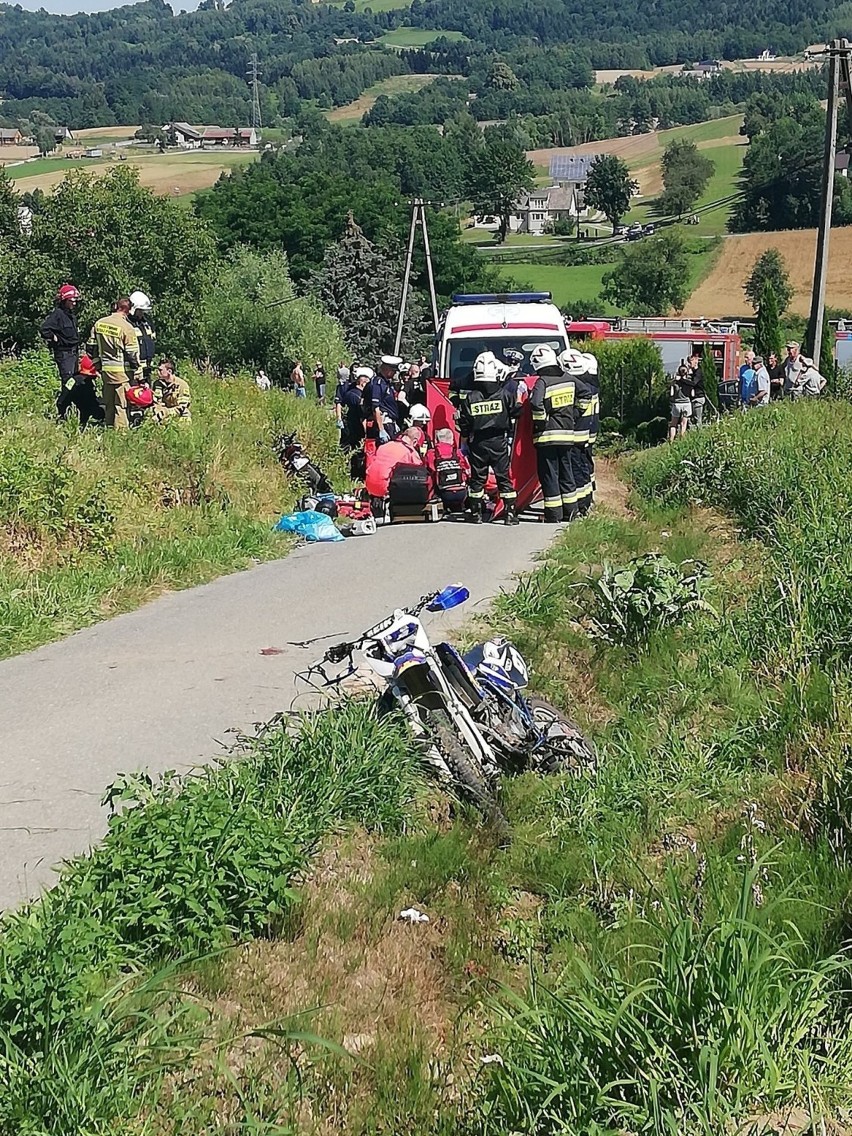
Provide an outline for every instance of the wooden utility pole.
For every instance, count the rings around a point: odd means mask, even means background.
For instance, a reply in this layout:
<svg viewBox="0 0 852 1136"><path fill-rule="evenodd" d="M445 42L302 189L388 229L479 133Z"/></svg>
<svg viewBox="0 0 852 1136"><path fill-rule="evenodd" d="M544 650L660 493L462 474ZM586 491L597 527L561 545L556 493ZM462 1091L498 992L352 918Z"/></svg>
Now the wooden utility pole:
<svg viewBox="0 0 852 1136"><path fill-rule="evenodd" d="M400 352L412 269L415 237L418 225L422 231L434 331L437 336L439 322L439 318L430 243L429 239L426 214L426 202L420 198L415 198L411 204L411 218L404 271L403 283L394 349L394 354L399 356Z"/></svg>
<svg viewBox="0 0 852 1136"><path fill-rule="evenodd" d="M811 334L814 363L819 371L823 328L831 223L833 203L837 133L837 107L839 88L840 46L846 44L845 40L834 40L829 46L829 85L826 121L824 160L819 224L818 231L812 300L809 326Z"/></svg>

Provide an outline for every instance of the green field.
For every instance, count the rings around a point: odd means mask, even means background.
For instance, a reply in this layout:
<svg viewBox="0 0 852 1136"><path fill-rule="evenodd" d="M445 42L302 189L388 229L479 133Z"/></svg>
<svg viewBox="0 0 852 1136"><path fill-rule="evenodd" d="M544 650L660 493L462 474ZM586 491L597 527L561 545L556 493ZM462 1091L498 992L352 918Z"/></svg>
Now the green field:
<svg viewBox="0 0 852 1136"><path fill-rule="evenodd" d="M423 47L442 37L452 41L461 41L468 38L458 31L443 31L403 26L382 36L379 41L389 47L402 49Z"/></svg>
<svg viewBox="0 0 852 1136"><path fill-rule="evenodd" d="M441 76L434 74L406 74L389 77L380 81L366 90L354 101L344 106L335 108L325 112L325 116L329 121L344 125L358 123L366 112L370 110L380 95L393 96L420 90Z"/></svg>
<svg viewBox="0 0 852 1136"><path fill-rule="evenodd" d="M601 291L603 274L611 269L611 265L585 265L573 267L566 267L555 265L541 265L511 262L499 265L501 273L520 285L528 285L533 291L551 291L555 303L562 308L593 303ZM610 305L595 302L594 306L597 313L607 313L613 310Z"/></svg>
<svg viewBox="0 0 852 1136"><path fill-rule="evenodd" d="M101 159L40 158L26 163L8 168L8 175L16 181L24 180L28 178L57 171L64 171L77 167L97 164Z"/></svg>
<svg viewBox="0 0 852 1136"><path fill-rule="evenodd" d="M715 170L696 206L700 217L699 225L689 228L690 235L697 236L721 235L727 231L727 223L731 210L730 203L702 213L707 206L736 192L740 173L747 148L745 144L736 144L701 149L700 153L714 163ZM649 198L640 201L632 208L627 218L628 222L638 221L643 222L654 219L654 198ZM691 140L694 135L683 135ZM719 124L708 123L702 125L711 126Z"/></svg>

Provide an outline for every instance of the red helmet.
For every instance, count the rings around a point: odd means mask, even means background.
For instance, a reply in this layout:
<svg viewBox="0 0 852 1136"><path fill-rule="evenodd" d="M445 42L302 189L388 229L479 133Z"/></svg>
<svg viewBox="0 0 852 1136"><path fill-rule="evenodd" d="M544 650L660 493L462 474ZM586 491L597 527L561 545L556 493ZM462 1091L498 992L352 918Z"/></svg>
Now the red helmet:
<svg viewBox="0 0 852 1136"><path fill-rule="evenodd" d="M145 408L152 406L154 400L152 391L149 386L141 385L128 387L126 394L127 402L136 407Z"/></svg>
<svg viewBox="0 0 852 1136"><path fill-rule="evenodd" d="M57 294L57 298L60 302L69 301L78 301L80 298L80 291L72 284L65 283L60 287Z"/></svg>
<svg viewBox="0 0 852 1136"><path fill-rule="evenodd" d="M78 369L79 374L91 377L96 377L98 373L96 368L94 362L88 354L83 354L79 360Z"/></svg>

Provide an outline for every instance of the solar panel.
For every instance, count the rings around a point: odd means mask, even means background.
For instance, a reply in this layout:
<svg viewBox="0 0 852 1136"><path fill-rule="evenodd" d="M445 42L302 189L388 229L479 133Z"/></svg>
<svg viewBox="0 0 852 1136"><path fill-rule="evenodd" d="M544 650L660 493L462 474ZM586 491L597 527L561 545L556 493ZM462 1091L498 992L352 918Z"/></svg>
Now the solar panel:
<svg viewBox="0 0 852 1136"><path fill-rule="evenodd" d="M563 154L553 156L550 161L549 172L552 179L569 181L584 181L588 174L589 169L599 155L578 155Z"/></svg>

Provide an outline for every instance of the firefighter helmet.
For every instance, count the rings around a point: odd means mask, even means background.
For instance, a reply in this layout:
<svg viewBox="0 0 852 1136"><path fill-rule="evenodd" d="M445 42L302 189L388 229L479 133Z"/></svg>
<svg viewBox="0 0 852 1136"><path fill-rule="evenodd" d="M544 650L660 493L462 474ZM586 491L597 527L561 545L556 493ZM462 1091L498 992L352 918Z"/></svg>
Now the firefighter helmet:
<svg viewBox="0 0 852 1136"><path fill-rule="evenodd" d="M139 290L131 293L129 297L132 311L150 312L152 307L151 301L147 294Z"/></svg>
<svg viewBox="0 0 852 1136"><path fill-rule="evenodd" d="M530 363L534 371L539 372L548 368L559 368L559 363L555 351L549 344L538 344L533 349L530 356Z"/></svg>
<svg viewBox="0 0 852 1136"><path fill-rule="evenodd" d="M418 403L411 407L409 413L409 417L413 425L420 426L427 424L431 421L431 413L425 405Z"/></svg>
<svg viewBox="0 0 852 1136"><path fill-rule="evenodd" d="M66 283L59 288L57 294L57 299L61 302L72 301L76 302L81 298L79 290L72 284Z"/></svg>
<svg viewBox="0 0 852 1136"><path fill-rule="evenodd" d="M588 373L589 368L587 358L584 354L572 348L569 348L560 354L558 362L565 372L571 376L578 377Z"/></svg>
<svg viewBox="0 0 852 1136"><path fill-rule="evenodd" d="M88 377L96 377L98 373L96 368L94 362L88 354L83 354L80 358L78 365L78 373Z"/></svg>
<svg viewBox="0 0 852 1136"><path fill-rule="evenodd" d="M504 368L492 352L486 351L476 357L473 368L473 382L475 386L487 386L497 384L503 376Z"/></svg>
<svg viewBox="0 0 852 1136"><path fill-rule="evenodd" d="M134 406L144 409L153 405L153 394L151 388L145 385L134 385L128 387L126 393L127 402Z"/></svg>

